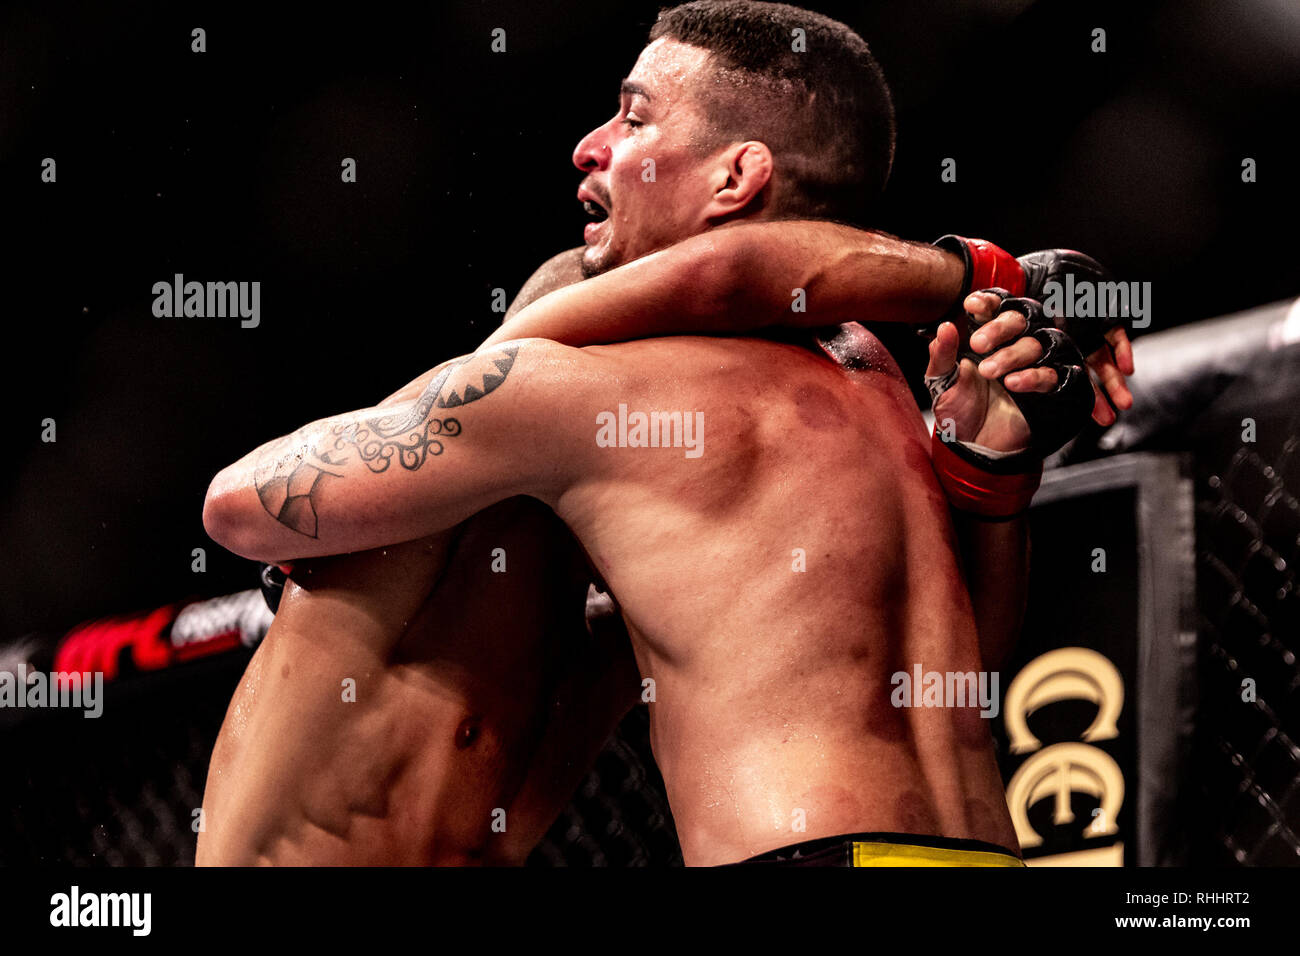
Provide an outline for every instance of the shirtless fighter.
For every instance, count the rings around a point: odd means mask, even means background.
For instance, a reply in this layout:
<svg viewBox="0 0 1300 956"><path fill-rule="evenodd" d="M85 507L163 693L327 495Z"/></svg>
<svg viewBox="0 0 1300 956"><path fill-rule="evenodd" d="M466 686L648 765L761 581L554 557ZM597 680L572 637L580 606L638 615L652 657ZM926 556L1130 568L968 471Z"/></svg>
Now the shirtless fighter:
<svg viewBox="0 0 1300 956"><path fill-rule="evenodd" d="M899 712L888 707L887 675L916 659L930 669L979 670L974 626L915 408L887 356L856 330L839 342L839 366L796 345L754 340L668 339L581 351L538 340L497 346L429 373L378 408L315 424L224 471L214 483L204 517L216 538L246 556L284 560L411 542L321 563L297 580L232 705L210 773L200 862L516 861L554 816L638 684L625 660L586 654L565 662L555 648L586 580L556 557L554 519L514 495L545 500L575 530L623 605L642 673L658 683L653 734L689 862L729 862L790 843L790 812L803 812L809 838L880 829L964 837L1014 849L984 726L960 713ZM817 245L804 233L774 254L766 292L718 283L714 305L768 302L749 322L775 325L793 287L824 290L820 322L845 304L918 322L939 316L962 288L961 266L935 250L858 234ZM660 156L683 159L682 176L655 199L698 200L684 235L731 220L788 214L772 197L798 191L770 156L733 188L713 188L684 161L705 110L689 96L690 81L712 71L706 47L665 38L648 48L630 79L671 108L656 128ZM620 406L701 416L708 426L697 458L677 448L601 447L594 422ZM654 296L656 269L691 269L674 248L571 290L630 319ZM753 263L746 225L716 232L721 261ZM683 236L649 231L644 245L627 244L606 269ZM611 159L590 167L592 181L614 196ZM899 771L879 780L863 770L883 758ZM499 547L511 564L497 577L489 570ZM810 559L806 572L791 570L796 547ZM969 367L954 392L980 385ZM630 115L635 92L625 92L618 122ZM490 827L499 810L510 820L503 835ZM878 255L876 274L853 268ZM1029 387L1052 387L1036 369ZM1000 326L989 348L1013 337ZM696 156L699 173L719 156ZM1016 522L988 527L1015 535ZM718 621L701 636L691 624Z"/></svg>

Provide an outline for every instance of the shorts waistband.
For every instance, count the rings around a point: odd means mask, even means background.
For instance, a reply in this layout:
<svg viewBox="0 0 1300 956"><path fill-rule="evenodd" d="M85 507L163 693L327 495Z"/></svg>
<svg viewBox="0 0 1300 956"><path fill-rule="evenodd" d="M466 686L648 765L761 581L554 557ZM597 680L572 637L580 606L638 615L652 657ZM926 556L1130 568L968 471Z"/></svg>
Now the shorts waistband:
<svg viewBox="0 0 1300 956"><path fill-rule="evenodd" d="M810 840L776 849L730 865L772 865L822 867L895 866L901 867L935 866L1024 867L1023 861L1004 847L984 841L926 835L886 832L860 832Z"/></svg>

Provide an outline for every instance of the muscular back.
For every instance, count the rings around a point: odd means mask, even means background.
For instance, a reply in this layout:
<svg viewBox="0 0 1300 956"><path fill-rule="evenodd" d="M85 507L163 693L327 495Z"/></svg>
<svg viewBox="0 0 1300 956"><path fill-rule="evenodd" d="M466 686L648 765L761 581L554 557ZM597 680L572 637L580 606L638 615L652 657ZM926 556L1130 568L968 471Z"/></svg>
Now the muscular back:
<svg viewBox="0 0 1300 956"><path fill-rule="evenodd" d="M882 831L964 837L1015 847L987 728L975 707L893 707L894 674L979 672L982 663L970 603L959 571L947 506L932 472L921 418L896 367L873 338L860 328L830 351L760 339L664 338L576 350L537 338L504 342L447 364L412 386L420 394L388 407L360 410L314 423L234 464L215 478L204 511L210 532L232 550L271 561L359 550L451 529L504 499L526 494L547 503L569 525L622 605L642 674L653 681L652 735L688 863L726 863L802 840L851 832ZM308 467L320 476L305 495L318 522L309 540L265 501ZM376 454L397 446L435 451L402 457L400 467L373 467ZM269 457L266 482L253 480Z"/></svg>
<svg viewBox="0 0 1300 956"><path fill-rule="evenodd" d="M873 338L856 326L840 361L798 345L761 340L661 339L584 350L603 385L584 395L591 439L583 476L559 496L555 509L578 535L623 607L642 674L653 679L652 736L688 864L726 863L806 839L865 830L960 836L1016 847L1001 793L989 731L975 708L903 708L891 706L891 674L901 671L979 672L981 664L970 604L958 567L947 507L931 471L924 425L898 370ZM597 416L624 411L700 413L704 434L697 458L683 448L637 447L630 426L624 448L597 443Z"/></svg>

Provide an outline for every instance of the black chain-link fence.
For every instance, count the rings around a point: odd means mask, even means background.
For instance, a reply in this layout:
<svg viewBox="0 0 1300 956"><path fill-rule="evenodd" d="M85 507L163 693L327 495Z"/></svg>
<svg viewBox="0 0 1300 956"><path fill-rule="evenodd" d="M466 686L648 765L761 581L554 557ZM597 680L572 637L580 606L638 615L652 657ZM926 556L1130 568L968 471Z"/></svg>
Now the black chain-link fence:
<svg viewBox="0 0 1300 956"><path fill-rule="evenodd" d="M1135 409L1097 442L1105 451L1176 450L1191 453L1196 504L1196 551L1199 654L1197 709L1192 764L1195 786L1183 801L1191 861L1211 865L1300 865L1300 731L1300 599L1296 579L1300 547L1300 303L1283 302L1165 332L1138 342Z"/></svg>
<svg viewBox="0 0 1300 956"><path fill-rule="evenodd" d="M105 689L105 717L85 720L79 711L45 711L29 714L4 731L4 768L0 775L0 803L8 820L0 830L0 865L67 864L82 866L140 866L193 864L195 849L194 810L201 806L208 761L235 686L251 654L241 650L151 675L133 675Z"/></svg>
<svg viewBox="0 0 1300 956"><path fill-rule="evenodd" d="M583 866L626 866L681 865L682 859L661 776L650 752L648 709L639 705L626 717L571 801L530 857L528 865Z"/></svg>
<svg viewBox="0 0 1300 956"><path fill-rule="evenodd" d="M1204 790L1206 823L1213 833L1206 855L1215 862L1254 865L1300 864L1300 667L1295 656L1300 649L1300 598L1295 573L1300 556L1300 442L1297 437L1298 416L1256 414L1256 442L1227 444L1221 456L1202 456L1198 476L1198 591L1202 621L1201 700L1197 754ZM1242 427L1238 420L1223 423L1240 438Z"/></svg>

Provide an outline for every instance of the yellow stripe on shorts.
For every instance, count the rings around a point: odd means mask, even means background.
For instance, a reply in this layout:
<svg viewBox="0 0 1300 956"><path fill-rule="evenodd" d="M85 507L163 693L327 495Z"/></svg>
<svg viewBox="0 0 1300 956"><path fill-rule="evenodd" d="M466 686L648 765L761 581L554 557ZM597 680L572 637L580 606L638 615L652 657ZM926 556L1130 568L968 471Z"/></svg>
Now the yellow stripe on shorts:
<svg viewBox="0 0 1300 956"><path fill-rule="evenodd" d="M992 867L1025 867L1023 861L1008 854L994 852L940 848L896 843L853 841L853 867L937 867L941 866Z"/></svg>

